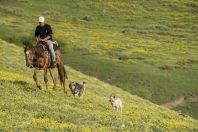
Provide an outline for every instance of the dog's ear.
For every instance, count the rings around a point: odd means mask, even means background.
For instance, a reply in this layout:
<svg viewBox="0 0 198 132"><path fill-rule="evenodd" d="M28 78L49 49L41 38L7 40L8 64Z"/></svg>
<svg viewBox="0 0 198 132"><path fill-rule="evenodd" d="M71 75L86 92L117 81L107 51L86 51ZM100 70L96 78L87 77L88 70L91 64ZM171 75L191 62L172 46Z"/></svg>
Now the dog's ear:
<svg viewBox="0 0 198 132"><path fill-rule="evenodd" d="M111 97L115 96L114 95L113 92L110 96Z"/></svg>
<svg viewBox="0 0 198 132"><path fill-rule="evenodd" d="M74 90L76 88L75 85L71 85L71 89Z"/></svg>

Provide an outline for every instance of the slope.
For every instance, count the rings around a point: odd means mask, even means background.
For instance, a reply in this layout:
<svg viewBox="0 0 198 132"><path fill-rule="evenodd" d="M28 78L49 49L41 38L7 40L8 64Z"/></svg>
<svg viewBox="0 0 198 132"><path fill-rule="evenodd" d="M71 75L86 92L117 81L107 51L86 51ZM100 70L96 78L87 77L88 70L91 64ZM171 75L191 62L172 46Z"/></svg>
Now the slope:
<svg viewBox="0 0 198 132"><path fill-rule="evenodd" d="M122 88L130 93L138 95L155 103L162 104L174 100L183 96L194 94L198 94L197 88L198 84L197 77L198 79L198 62L197 58L198 54L197 45L197 10L198 4L196 0L175 0L171 1L167 0L150 0L146 1L132 0L127 0L119 1L109 0L105 1L101 0L61 0L57 1L53 0L39 1L41 0L0 0L0 38L19 45L26 39L30 40L33 39L33 34L37 21L37 16L45 15L47 22L51 24L54 30L54 38L61 44L66 64L88 75L95 76L101 80ZM190 110L195 111L193 115L197 115L196 110L196 106L192 105ZM90 16L92 21L82 20L86 16Z"/></svg>
<svg viewBox="0 0 198 132"><path fill-rule="evenodd" d="M0 46L0 86L0 129L5 131L16 130L18 131L23 130L33 131L34 130L74 130L78 131L105 130L139 130L143 131L148 130L172 130L177 131L190 130L194 131L198 130L198 126L197 121L188 116L184 117L175 112L163 107L159 106L123 91L122 89L108 84L101 81L96 78L85 75L78 71L66 66L69 76L70 81L81 81L86 80L88 83L88 87L85 96L82 98L76 98L72 96L70 92L66 97L59 85L58 90L54 92L55 91L36 90L32 77L31 79L32 70L25 67L23 52L22 48L2 40L0 40L1 45ZM108 97L112 92L117 94L122 98L124 105L123 113L117 113L113 112L108 101ZM42 74L40 78L42 81Z"/></svg>

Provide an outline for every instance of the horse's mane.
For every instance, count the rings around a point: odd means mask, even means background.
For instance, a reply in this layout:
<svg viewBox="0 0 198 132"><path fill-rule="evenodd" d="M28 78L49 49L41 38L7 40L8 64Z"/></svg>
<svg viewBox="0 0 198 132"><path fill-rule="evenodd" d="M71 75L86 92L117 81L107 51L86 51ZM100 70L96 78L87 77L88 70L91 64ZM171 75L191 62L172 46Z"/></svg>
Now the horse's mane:
<svg viewBox="0 0 198 132"><path fill-rule="evenodd" d="M44 50L45 52L47 47L43 44L39 42L34 48L35 48L35 56L38 56L36 57L41 56L42 56L42 53L44 53Z"/></svg>
<svg viewBox="0 0 198 132"><path fill-rule="evenodd" d="M31 49L35 47L28 41L23 41L24 51L28 50L26 49Z"/></svg>

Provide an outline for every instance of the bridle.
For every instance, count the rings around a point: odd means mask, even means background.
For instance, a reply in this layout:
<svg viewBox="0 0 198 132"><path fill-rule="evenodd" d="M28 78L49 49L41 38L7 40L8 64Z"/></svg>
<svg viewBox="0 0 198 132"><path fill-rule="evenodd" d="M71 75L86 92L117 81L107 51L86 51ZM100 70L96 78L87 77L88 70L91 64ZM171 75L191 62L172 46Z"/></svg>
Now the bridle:
<svg viewBox="0 0 198 132"><path fill-rule="evenodd" d="M26 49L25 53L26 55L26 62L29 61L30 58L33 62L34 58L34 52L33 50L32 54L31 58L28 57L30 53L30 51ZM34 48L32 48L30 49L34 50Z"/></svg>

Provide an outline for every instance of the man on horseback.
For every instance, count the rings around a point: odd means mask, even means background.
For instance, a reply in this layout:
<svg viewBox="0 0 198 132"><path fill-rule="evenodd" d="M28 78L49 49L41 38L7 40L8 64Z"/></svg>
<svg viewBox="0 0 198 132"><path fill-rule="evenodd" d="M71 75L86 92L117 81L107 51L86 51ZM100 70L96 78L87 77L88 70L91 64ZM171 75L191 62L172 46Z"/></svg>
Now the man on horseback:
<svg viewBox="0 0 198 132"><path fill-rule="evenodd" d="M44 17L39 17L39 24L36 28L35 32L35 36L37 41L37 44L34 46L29 45L29 42L24 42L24 51L26 63L26 66L30 68L34 68L34 71L33 78L36 84L37 88L41 89L41 86L38 81L37 74L40 70L44 70L44 79L46 87L47 90L48 88L48 79L47 75L48 71L49 71L53 81L54 87L53 85L53 90L57 89L56 88L56 81L55 68L57 68L59 76L60 82L64 89L64 92L67 93L66 87L66 83L65 79L67 79L67 74L65 69L62 55L57 43L52 41L52 31L51 26L43 22L45 21ZM49 49L50 54L52 59L50 59L50 56L47 49ZM53 61L53 65L51 64ZM56 57L55 55L56 52ZM46 46L47 44L47 48ZM55 52L54 50L55 48Z"/></svg>
<svg viewBox="0 0 198 132"><path fill-rule="evenodd" d="M37 41L37 45L39 41L41 41L47 44L49 48L50 53L52 58L52 65L55 66L56 64L56 59L55 52L53 48L52 35L52 30L50 25L45 23L45 18L41 16L40 18L39 16L39 21L38 19L39 24L36 28L35 32L35 36Z"/></svg>

